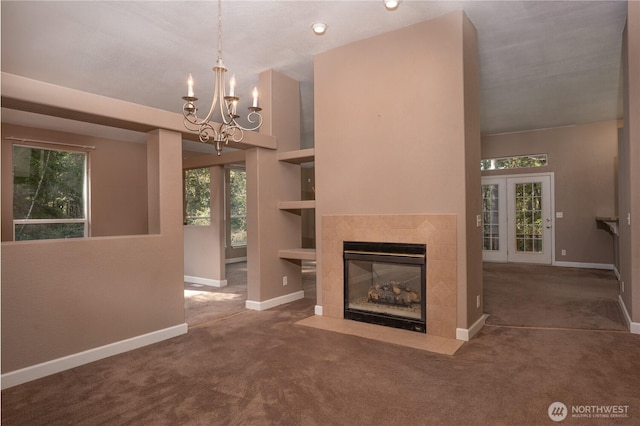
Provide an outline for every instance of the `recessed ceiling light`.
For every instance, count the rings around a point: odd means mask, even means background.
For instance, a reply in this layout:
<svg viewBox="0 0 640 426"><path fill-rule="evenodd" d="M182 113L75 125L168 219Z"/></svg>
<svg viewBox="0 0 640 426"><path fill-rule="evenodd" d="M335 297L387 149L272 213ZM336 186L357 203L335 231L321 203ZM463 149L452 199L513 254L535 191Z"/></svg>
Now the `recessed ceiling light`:
<svg viewBox="0 0 640 426"><path fill-rule="evenodd" d="M313 23L311 27L313 31L316 35L322 35L326 32L327 28L327 26L325 23L319 22L315 22L317 23Z"/></svg>
<svg viewBox="0 0 640 426"><path fill-rule="evenodd" d="M383 0L386 9L390 11L396 10L398 7L401 1L402 0Z"/></svg>

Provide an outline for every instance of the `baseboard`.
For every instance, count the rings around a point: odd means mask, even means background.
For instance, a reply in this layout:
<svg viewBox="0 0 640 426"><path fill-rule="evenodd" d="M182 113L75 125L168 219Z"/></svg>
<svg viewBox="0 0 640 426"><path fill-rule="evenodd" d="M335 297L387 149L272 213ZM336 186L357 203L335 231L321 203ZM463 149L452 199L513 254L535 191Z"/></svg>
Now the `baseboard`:
<svg viewBox="0 0 640 426"><path fill-rule="evenodd" d="M190 283L198 284L207 286L218 287L223 287L227 286L227 280L217 280L199 277L190 276L184 275L184 281Z"/></svg>
<svg viewBox="0 0 640 426"><path fill-rule="evenodd" d="M188 327L186 323L178 325L120 341L42 363L10 372L1 375L1 386L2 390L15 386L44 377L73 368L142 347L175 337L187 333Z"/></svg>
<svg viewBox="0 0 640 426"><path fill-rule="evenodd" d="M301 290L296 292L264 301L260 302L256 301L247 300L245 304L247 309L255 310L260 311L269 309L280 305L298 300L304 298L304 292L305 291Z"/></svg>
<svg viewBox="0 0 640 426"><path fill-rule="evenodd" d="M592 269L597 269L610 270L615 271L615 267L613 264L595 263L571 262L557 261L553 263L554 266L565 267L581 268Z"/></svg>
<svg viewBox="0 0 640 426"><path fill-rule="evenodd" d="M225 264L229 264L245 262L247 261L247 257L239 257L237 258L233 258L227 259L225 260Z"/></svg>
<svg viewBox="0 0 640 426"><path fill-rule="evenodd" d="M615 274L618 281L622 280L621 279L621 276L616 266L614 264L613 266L613 270Z"/></svg>
<svg viewBox="0 0 640 426"><path fill-rule="evenodd" d="M459 340L468 341L476 335L484 326L485 322L489 315L484 313L469 329L456 328L456 339Z"/></svg>
<svg viewBox="0 0 640 426"><path fill-rule="evenodd" d="M625 304L620 294L619 297L619 304L623 313L623 316L627 326L632 334L640 334L640 323L634 322L632 321Z"/></svg>
<svg viewBox="0 0 640 426"><path fill-rule="evenodd" d="M322 316L323 316L323 307L319 305L315 305L314 311L315 315Z"/></svg>

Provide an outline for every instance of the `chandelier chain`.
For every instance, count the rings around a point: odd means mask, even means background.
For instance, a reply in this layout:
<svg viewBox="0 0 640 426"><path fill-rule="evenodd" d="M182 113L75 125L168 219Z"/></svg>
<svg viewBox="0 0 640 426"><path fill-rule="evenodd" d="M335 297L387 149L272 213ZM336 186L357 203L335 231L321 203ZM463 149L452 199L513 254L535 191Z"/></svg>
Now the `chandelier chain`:
<svg viewBox="0 0 640 426"><path fill-rule="evenodd" d="M219 0L218 3L218 60L222 60L222 21L221 4L221 0Z"/></svg>

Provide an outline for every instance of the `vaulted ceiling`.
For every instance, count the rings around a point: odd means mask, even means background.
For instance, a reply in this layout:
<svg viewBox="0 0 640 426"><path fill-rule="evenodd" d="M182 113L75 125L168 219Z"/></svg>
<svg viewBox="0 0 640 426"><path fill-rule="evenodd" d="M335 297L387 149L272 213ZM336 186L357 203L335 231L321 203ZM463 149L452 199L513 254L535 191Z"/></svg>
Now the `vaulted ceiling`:
<svg viewBox="0 0 640 426"><path fill-rule="evenodd" d="M238 81L239 96L248 103L259 72L273 68L301 82L304 144L313 144L313 56L345 44L436 17L453 10L463 9L477 28L481 69L481 113L483 133L511 132L621 118L621 45L627 7L627 1L402 1L396 11L387 11L381 0L348 1L224 1L222 5L224 63ZM217 3L208 1L82 1L1 1L2 71L72 88L180 113L188 73L196 80L196 94L206 103L213 93L212 70L217 54ZM3 109L3 120L19 123L26 120L24 115ZM314 35L310 25L318 20L328 24L327 34L320 36ZM402 78L402 70L394 70L389 79ZM394 69L381 57L379 66Z"/></svg>

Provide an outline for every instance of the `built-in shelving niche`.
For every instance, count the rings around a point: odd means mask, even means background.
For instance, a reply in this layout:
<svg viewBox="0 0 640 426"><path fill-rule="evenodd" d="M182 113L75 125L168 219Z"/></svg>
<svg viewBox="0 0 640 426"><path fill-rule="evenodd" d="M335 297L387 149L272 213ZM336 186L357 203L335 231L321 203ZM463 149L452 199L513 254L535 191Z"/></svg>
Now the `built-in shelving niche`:
<svg viewBox="0 0 640 426"><path fill-rule="evenodd" d="M276 158L280 161L298 165L315 161L315 150L311 148L301 150L278 153ZM316 253L315 249L299 248L279 249L279 257L283 259L298 261L304 261L302 260L312 261L316 259ZM279 209L290 214L294 214L301 215L302 210L311 209L315 209L315 200L289 200L287 201L281 201L277 204Z"/></svg>

